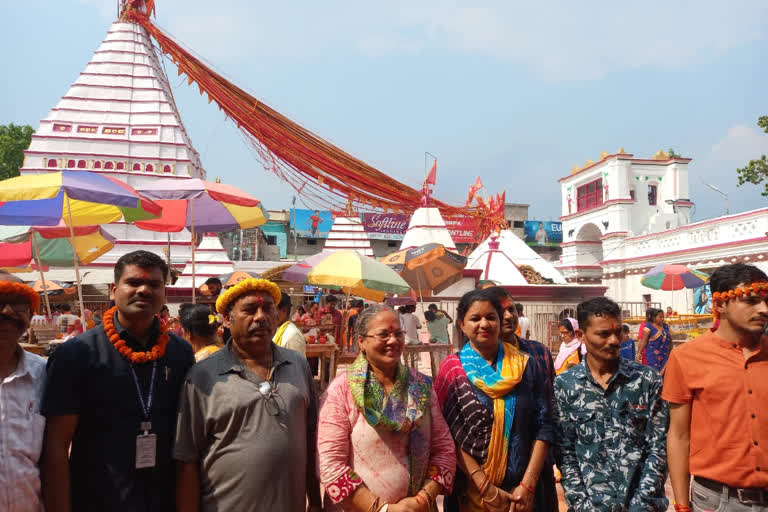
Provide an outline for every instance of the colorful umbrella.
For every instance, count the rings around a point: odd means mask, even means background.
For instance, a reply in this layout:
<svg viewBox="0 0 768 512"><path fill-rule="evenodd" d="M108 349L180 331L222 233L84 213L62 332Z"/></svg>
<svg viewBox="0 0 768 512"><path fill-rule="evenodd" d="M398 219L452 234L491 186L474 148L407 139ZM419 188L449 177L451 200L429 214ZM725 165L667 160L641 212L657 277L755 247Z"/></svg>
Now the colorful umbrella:
<svg viewBox="0 0 768 512"><path fill-rule="evenodd" d="M247 279L258 277L258 275L253 274L243 271L235 271L235 272L224 274L218 277L222 281L223 285L222 285L225 289L235 285L244 280Z"/></svg>
<svg viewBox="0 0 768 512"><path fill-rule="evenodd" d="M100 226L86 226L70 227L61 222L58 226L46 227L12 226L0 227L0 258L0 266L18 266L18 255L29 256L24 265L28 265L31 261L35 261L41 276L42 291L46 292L43 265L66 266L77 266L81 264L89 264L114 247L115 239ZM79 298L81 309L83 309L82 297ZM50 307L46 298L46 306L50 312Z"/></svg>
<svg viewBox="0 0 768 512"><path fill-rule="evenodd" d="M355 251L338 251L330 252L324 251L296 264L283 272L283 280L304 284L324 287L343 291L348 295L355 295L379 302L383 300L387 293L406 294L410 289L409 285L393 270L388 266L372 258L362 255Z"/></svg>
<svg viewBox="0 0 768 512"><path fill-rule="evenodd" d="M379 260L392 268L420 295L429 295L439 293L461 279L463 270L467 263L467 258L456 253L447 250L442 244L430 243L413 248L401 250L386 256Z"/></svg>
<svg viewBox="0 0 768 512"><path fill-rule="evenodd" d="M192 299L195 303L195 231L214 232L253 228L264 224L267 220L259 200L248 194L232 186L200 180L200 179L173 180L169 183L156 183L140 189L140 193L156 200L163 207L163 214L159 219L135 223L139 227L150 231L169 232L177 232L187 228L192 234L191 242L192 260Z"/></svg>
<svg viewBox="0 0 768 512"><path fill-rule="evenodd" d="M709 279L708 275L697 270L691 269L684 265L666 264L660 264L648 271L641 280L641 284L649 288L660 290L671 291L680 290L686 288L697 288L706 284Z"/></svg>
<svg viewBox="0 0 768 512"><path fill-rule="evenodd" d="M133 188L117 179L91 172L62 170L45 174L19 176L0 182L0 225L21 225L54 226L64 220L67 225L81 226L111 223L123 219L127 222L152 219L161 215L161 207L151 201L141 197Z"/></svg>
<svg viewBox="0 0 768 512"><path fill-rule="evenodd" d="M63 288L58 282L50 280L42 280L42 279L35 282L32 286L33 290L39 293L45 293L53 291L62 290Z"/></svg>

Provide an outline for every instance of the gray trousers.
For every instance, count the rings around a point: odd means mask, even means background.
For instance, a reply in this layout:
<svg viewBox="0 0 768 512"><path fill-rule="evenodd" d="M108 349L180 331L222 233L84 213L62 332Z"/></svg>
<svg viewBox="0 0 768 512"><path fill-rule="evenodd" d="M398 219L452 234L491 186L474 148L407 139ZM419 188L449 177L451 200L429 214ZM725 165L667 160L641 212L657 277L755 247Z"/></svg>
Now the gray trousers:
<svg viewBox="0 0 768 512"><path fill-rule="evenodd" d="M692 507L695 512L768 512L768 506L752 505L746 505L742 504L734 497L730 497L726 489L720 492L713 491L703 486L694 480L692 487Z"/></svg>

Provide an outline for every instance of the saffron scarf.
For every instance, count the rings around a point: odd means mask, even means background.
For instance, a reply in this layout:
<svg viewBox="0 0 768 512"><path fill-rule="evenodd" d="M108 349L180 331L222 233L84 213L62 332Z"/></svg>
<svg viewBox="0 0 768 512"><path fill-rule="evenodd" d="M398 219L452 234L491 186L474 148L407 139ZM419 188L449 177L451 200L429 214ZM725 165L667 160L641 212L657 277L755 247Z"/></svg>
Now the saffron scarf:
<svg viewBox="0 0 768 512"><path fill-rule="evenodd" d="M488 450L488 456L482 467L493 485L499 485L503 480L506 471L509 440L514 418L516 399L515 387L522 379L529 356L512 344L499 342L499 347L496 359L495 370L468 342L461 350L460 359L469 381L493 400L493 422ZM473 497L478 491L470 485L468 491L471 501L479 500L479 496Z"/></svg>
<svg viewBox="0 0 768 512"><path fill-rule="evenodd" d="M278 346L283 346L282 339L284 333L287 328L291 322L287 320L280 326L273 337L273 342Z"/></svg>
<svg viewBox="0 0 768 512"><path fill-rule="evenodd" d="M419 428L423 418L428 417L430 410L431 384L426 378L417 373L412 373L403 363L398 363L394 385L389 395L375 377L365 356L361 353L347 369L347 381L354 403L369 424L376 429L400 433L409 435L408 461L410 478L409 485L409 496L413 496L418 492L425 477L429 458L429 448Z"/></svg>

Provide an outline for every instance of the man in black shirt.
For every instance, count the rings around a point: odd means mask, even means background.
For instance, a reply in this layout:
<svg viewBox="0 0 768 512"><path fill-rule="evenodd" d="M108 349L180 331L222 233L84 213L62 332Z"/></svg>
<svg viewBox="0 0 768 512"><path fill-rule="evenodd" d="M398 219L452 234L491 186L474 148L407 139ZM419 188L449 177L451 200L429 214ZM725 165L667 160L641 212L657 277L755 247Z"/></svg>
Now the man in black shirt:
<svg viewBox="0 0 768 512"><path fill-rule="evenodd" d="M187 370L195 363L192 349L186 341L163 330L156 316L165 302L165 285L168 267L161 257L145 251L137 251L121 256L115 267L115 280L110 289L110 296L116 307L105 313L102 324L62 344L48 360L48 382L43 402L43 414L48 417L43 456L43 497L47 512L116 511L136 512L171 511L175 509L174 491L175 483L171 454L179 393Z"/></svg>

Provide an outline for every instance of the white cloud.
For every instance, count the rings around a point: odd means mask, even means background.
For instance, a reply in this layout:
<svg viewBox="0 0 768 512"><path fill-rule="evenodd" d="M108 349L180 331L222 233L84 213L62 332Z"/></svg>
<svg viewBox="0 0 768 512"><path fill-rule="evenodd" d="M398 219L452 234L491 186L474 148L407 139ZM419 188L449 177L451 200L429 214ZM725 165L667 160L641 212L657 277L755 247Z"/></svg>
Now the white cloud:
<svg viewBox="0 0 768 512"><path fill-rule="evenodd" d="M259 55L298 57L355 52L368 56L410 54L429 49L490 56L526 66L549 80L575 80L594 79L616 71L651 68L681 69L717 56L731 49L765 37L768 3L763 0L722 1L712 0L668 2L657 0L621 4L604 0L587 3L564 0L531 3L485 0L468 3L457 0L393 0L376 4L338 0L334 2L256 3L249 0L229 0L218 2L212 12L209 0L163 0L160 6L161 20L201 55L230 56ZM100 0L79 0L95 4ZM223 16L230 22L218 23Z"/></svg>
<svg viewBox="0 0 768 512"><path fill-rule="evenodd" d="M725 137L712 147L711 154L712 159L716 161L726 163L733 162L741 165L764 154L768 154L768 135L764 133L756 127L744 124L737 124L730 127Z"/></svg>

